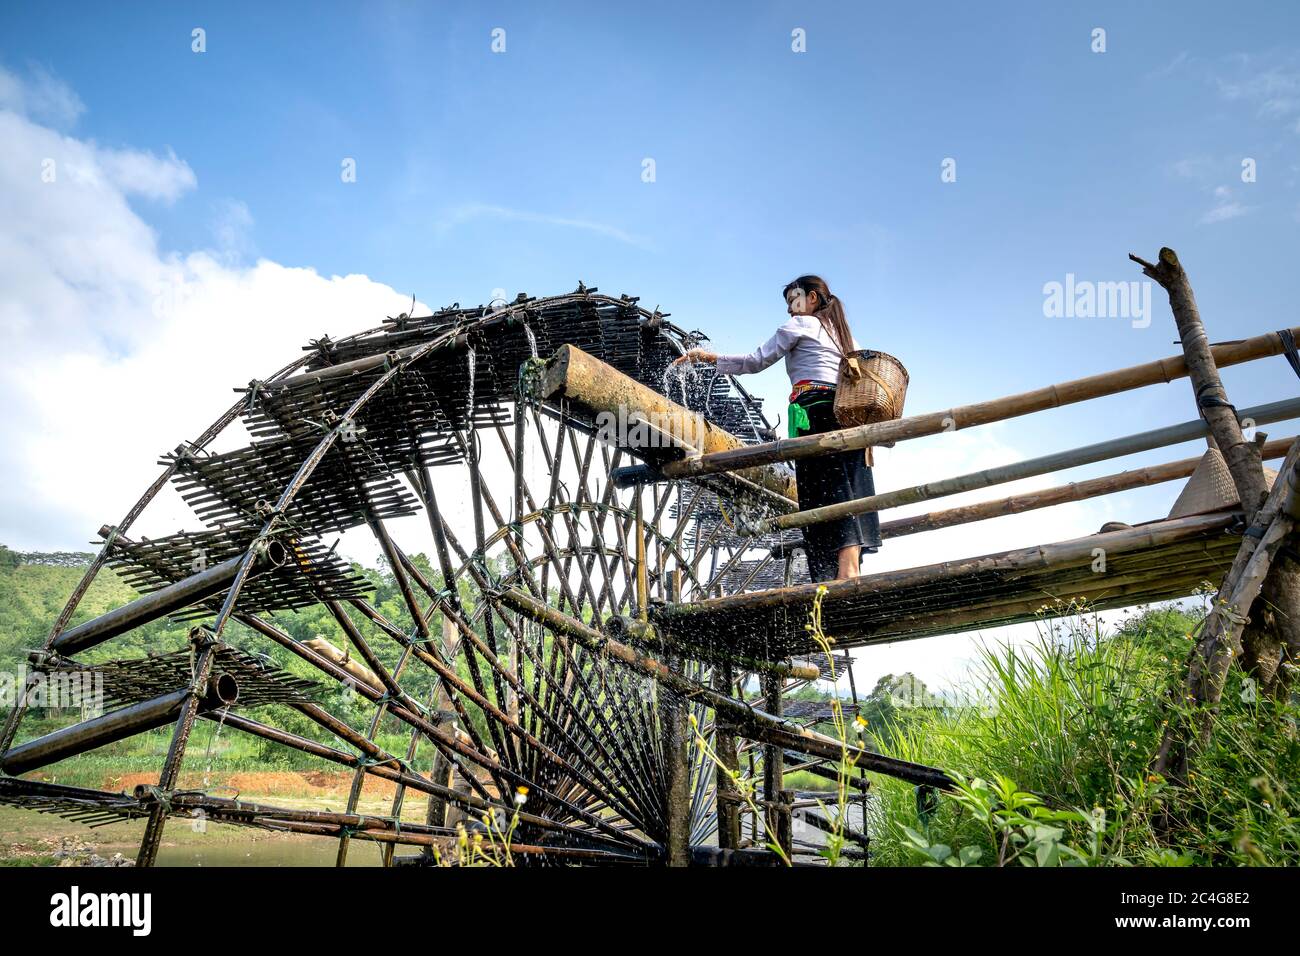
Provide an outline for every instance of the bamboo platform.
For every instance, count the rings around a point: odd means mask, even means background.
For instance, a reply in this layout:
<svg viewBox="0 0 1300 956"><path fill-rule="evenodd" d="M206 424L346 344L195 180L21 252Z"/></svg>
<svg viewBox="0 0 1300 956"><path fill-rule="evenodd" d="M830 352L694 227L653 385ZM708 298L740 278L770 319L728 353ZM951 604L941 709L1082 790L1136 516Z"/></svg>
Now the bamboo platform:
<svg viewBox="0 0 1300 956"><path fill-rule="evenodd" d="M1063 611L1074 601L1098 610L1137 605L1186 596L1203 585L1216 586L1240 547L1241 515L1237 510L1159 521L1057 543L871 575L824 585L822 624L839 649L913 639L1031 621L1052 610ZM772 661L812 653L818 648L805 629L819 585L807 584L652 607L650 620L679 652L713 661L736 655ZM1099 550L1105 554L1105 571L1094 570Z"/></svg>

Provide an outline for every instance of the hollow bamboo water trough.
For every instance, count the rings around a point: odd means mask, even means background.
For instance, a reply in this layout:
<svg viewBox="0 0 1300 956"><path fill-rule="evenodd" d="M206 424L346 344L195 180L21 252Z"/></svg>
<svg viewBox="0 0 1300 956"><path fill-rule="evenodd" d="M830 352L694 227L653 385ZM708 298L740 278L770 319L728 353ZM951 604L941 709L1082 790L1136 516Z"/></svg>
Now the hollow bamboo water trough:
<svg viewBox="0 0 1300 956"><path fill-rule="evenodd" d="M704 416L687 408L575 346L566 344L547 360L539 391L540 397L552 401L565 398L587 409L605 423L607 436L653 461L668 461L683 454L692 457L737 451L747 447L740 439L708 421ZM733 475L747 484L794 502L797 498L794 476L789 469L766 463L730 470ZM626 440L641 426L647 439L635 444Z"/></svg>

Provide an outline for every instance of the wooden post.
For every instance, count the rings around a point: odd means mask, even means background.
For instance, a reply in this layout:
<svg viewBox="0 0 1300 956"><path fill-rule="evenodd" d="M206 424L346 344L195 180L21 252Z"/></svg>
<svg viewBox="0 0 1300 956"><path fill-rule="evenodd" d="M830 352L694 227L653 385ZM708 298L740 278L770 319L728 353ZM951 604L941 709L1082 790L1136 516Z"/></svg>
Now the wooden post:
<svg viewBox="0 0 1300 956"><path fill-rule="evenodd" d="M667 860L670 867L688 867L690 859L690 767L688 749L690 742L687 715L688 702L676 692L661 687L659 691L660 715L666 766L667 804ZM682 673L681 658L672 657L671 666L675 673Z"/></svg>
<svg viewBox="0 0 1300 956"><path fill-rule="evenodd" d="M667 859L669 867L684 867L690 865L690 815L691 807L689 750L691 735L688 726L688 701L678 693L659 687L660 714L666 766L667 801ZM679 655L670 654L665 661L674 674L684 676L683 661ZM681 577L679 573L673 577L673 599L680 600ZM644 553L642 529L638 528L639 565L644 563ZM638 580L644 571L638 569ZM638 505L638 522L641 513ZM638 488L638 504L641 498Z"/></svg>
<svg viewBox="0 0 1300 956"><path fill-rule="evenodd" d="M766 802L765 819L769 840L779 845L789 858L792 851L792 824L788 801L783 801L784 791L784 747L770 743L765 746L764 765L764 797ZM769 713L778 718L782 717L782 697L783 681L779 678L768 676L763 678L763 685L766 707Z"/></svg>
<svg viewBox="0 0 1300 956"><path fill-rule="evenodd" d="M195 628L190 635L195 651L194 677L189 697L183 705L177 718L170 746L157 787L158 799L151 810L136 862L137 867L151 867L155 863L168 813L168 800L178 781L186 748L214 665L217 640L213 634L201 628Z"/></svg>
<svg viewBox="0 0 1300 956"><path fill-rule="evenodd" d="M635 519L636 575L636 589L638 616L641 621L648 621L649 601L649 588L646 543L646 530L643 509L643 490L639 484L635 489L634 509Z"/></svg>
<svg viewBox="0 0 1300 956"><path fill-rule="evenodd" d="M715 711L715 747L720 764L715 773L717 797L718 845L724 849L738 849L740 840L740 808L736 799L739 793L738 788L731 774L739 771L739 761L736 738L729 723L723 715ZM734 696L734 677L731 665L725 663L714 666L713 682L714 690L728 697Z"/></svg>
<svg viewBox="0 0 1300 956"><path fill-rule="evenodd" d="M1267 495L1259 443L1245 439L1234 408L1229 402L1200 316L1189 279L1174 250L1162 247L1155 265L1131 255L1143 268L1144 273L1165 288L1181 339L1188 373L1199 409L1230 472L1248 522L1253 522ZM1255 604L1240 609L1248 619L1242 635L1242 662L1246 673L1256 681L1262 693L1275 694L1289 684L1281 664L1284 646L1300 651L1300 565L1283 553L1279 560L1269 564Z"/></svg>
<svg viewBox="0 0 1300 956"><path fill-rule="evenodd" d="M448 787L452 786L453 765L441 751L435 751L429 778L434 782ZM449 803L439 796L429 795L426 820L429 826L441 827L448 825ZM448 659L453 659L459 644L459 633L451 619L445 614L441 616L443 647ZM439 686L435 694L433 708L436 712L445 710L449 704L449 698L445 687Z"/></svg>
<svg viewBox="0 0 1300 956"><path fill-rule="evenodd" d="M1193 387L1199 412L1209 426L1211 435L1227 463L1248 521L1253 520L1266 494L1259 447L1244 438L1234 407L1229 403L1202 323L1189 280L1174 251L1166 247L1160 250L1158 264L1152 264L1130 254L1131 259L1143 266L1143 272L1166 290L1182 344L1188 377Z"/></svg>
<svg viewBox="0 0 1300 956"><path fill-rule="evenodd" d="M1152 768L1177 783L1186 783L1192 750L1208 743L1212 715L1220 699L1231 662L1243 654L1241 635L1246 619L1245 612L1255 600L1280 549L1293 537L1300 511L1300 439L1288 455L1271 492L1242 541L1242 546L1206 618L1201 638L1189 657L1187 679L1180 699L1176 700Z"/></svg>

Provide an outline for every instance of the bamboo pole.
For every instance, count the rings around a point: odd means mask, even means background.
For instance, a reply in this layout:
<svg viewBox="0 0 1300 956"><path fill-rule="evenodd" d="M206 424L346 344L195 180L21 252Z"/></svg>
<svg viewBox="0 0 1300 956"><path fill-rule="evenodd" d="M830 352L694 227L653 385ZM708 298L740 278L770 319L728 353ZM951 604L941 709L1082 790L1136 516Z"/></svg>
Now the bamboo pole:
<svg viewBox="0 0 1300 956"><path fill-rule="evenodd" d="M101 716L50 733L10 749L0 760L0 770L13 776L39 769L61 760L164 726L175 721L191 692L190 688L182 688L170 693L106 713ZM204 697L202 707L203 712L233 704L238 692L216 687L216 682ZM228 681L234 681L227 675L222 676Z"/></svg>
<svg viewBox="0 0 1300 956"><path fill-rule="evenodd" d="M1187 376L1186 360L1180 355L1123 369L1111 371L997 399L911 417L722 451L664 464L657 470L664 478L691 478L816 456L820 454L880 446L999 421L1164 382ZM1278 333L1272 332L1248 339L1209 347L1219 368L1282 354L1286 350ZM1300 336L1300 327L1289 329L1293 335Z"/></svg>
<svg viewBox="0 0 1300 956"><path fill-rule="evenodd" d="M1201 461L1201 457L1192 457L1159 465L1146 467L966 506L882 522L881 531L883 537L899 537L1073 502L1189 477ZM1260 450L1263 461L1284 456L1295 439L1294 437L1267 441Z"/></svg>
<svg viewBox="0 0 1300 956"><path fill-rule="evenodd" d="M1209 428L1203 420L1199 419L1178 424L921 485L773 517L756 523L748 530L758 533L787 530L957 494L1180 443L1205 435ZM1249 408L1239 413L1260 425L1300 416L1300 397Z"/></svg>
<svg viewBox="0 0 1300 956"><path fill-rule="evenodd" d="M499 592L499 600L523 614L529 615L550 629L573 638L589 650L618 660L638 672L681 694L699 699L732 722L737 731L756 741L778 739L781 745L837 761L843 757L842 742L764 712L673 672L662 663L604 635L580 621L556 610L519 589L507 588ZM946 790L952 788L953 780L944 771L874 753L850 745L847 752L859 768Z"/></svg>
<svg viewBox="0 0 1300 956"><path fill-rule="evenodd" d="M719 760L719 765L715 771L715 785L717 797L717 838L719 847L723 849L736 849L740 842L740 815L738 806L726 798L738 798L739 793L733 774L739 773L739 761L736 740L727 721L715 713L714 727L715 747ZM714 667L713 679L714 690L728 697L734 694L734 674L731 664L724 663Z"/></svg>
<svg viewBox="0 0 1300 956"><path fill-rule="evenodd" d="M66 630L50 643L50 650L66 655L90 649L114 637L147 623L214 596L227 589L236 576L243 560L243 555L211 567L172 584L143 595L135 600L75 627ZM279 542L271 541L258 551L249 573L250 577L285 564L288 559L288 550Z"/></svg>
<svg viewBox="0 0 1300 956"><path fill-rule="evenodd" d="M1280 548L1292 537L1300 517L1300 439L1293 445L1265 502L1242 540L1242 545L1205 620L1201 635L1189 657L1185 686L1172 702L1174 712L1169 720L1153 765L1155 771L1181 784L1186 783L1191 755L1209 742L1213 714L1217 708L1231 663L1242 656L1241 632L1248 621L1247 614L1260 591Z"/></svg>

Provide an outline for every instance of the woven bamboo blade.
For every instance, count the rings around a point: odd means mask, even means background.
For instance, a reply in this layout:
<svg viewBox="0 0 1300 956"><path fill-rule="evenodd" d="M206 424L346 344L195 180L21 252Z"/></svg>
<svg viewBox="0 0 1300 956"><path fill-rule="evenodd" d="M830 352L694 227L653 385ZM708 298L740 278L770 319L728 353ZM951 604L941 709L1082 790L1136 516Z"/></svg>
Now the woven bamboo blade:
<svg viewBox="0 0 1300 956"><path fill-rule="evenodd" d="M1238 506L1240 502L1230 471L1221 453L1215 448L1208 448L1193 473L1179 495L1169 513L1167 518L1178 518L1218 511ZM1277 472L1264 467L1265 485L1271 488Z"/></svg>

